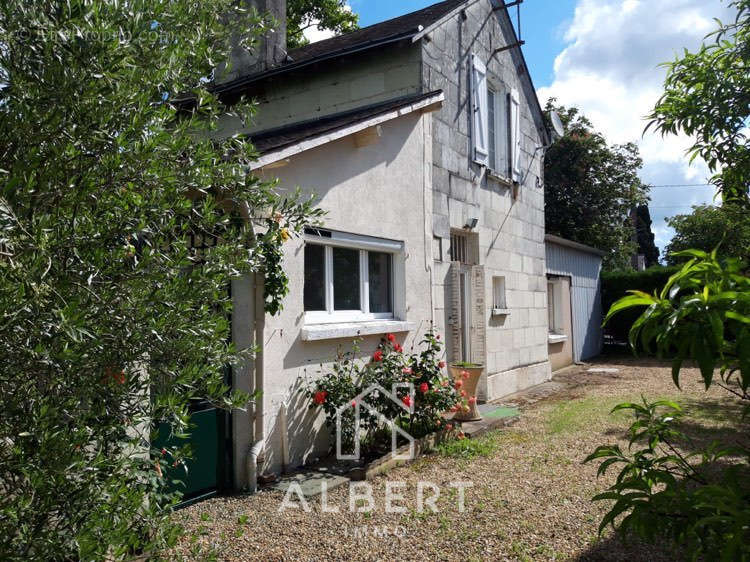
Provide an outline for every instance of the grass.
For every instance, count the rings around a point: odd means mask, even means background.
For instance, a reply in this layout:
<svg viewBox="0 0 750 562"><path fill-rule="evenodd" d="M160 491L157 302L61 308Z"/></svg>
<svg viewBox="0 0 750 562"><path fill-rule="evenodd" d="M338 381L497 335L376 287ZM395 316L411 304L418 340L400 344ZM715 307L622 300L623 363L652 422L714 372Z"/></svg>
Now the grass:
<svg viewBox="0 0 750 562"><path fill-rule="evenodd" d="M463 459L468 460L478 457L489 457L495 453L499 445L498 434L501 432L495 431L475 439L471 439L467 438L459 440L452 440L444 442L437 446L437 453L446 457Z"/></svg>

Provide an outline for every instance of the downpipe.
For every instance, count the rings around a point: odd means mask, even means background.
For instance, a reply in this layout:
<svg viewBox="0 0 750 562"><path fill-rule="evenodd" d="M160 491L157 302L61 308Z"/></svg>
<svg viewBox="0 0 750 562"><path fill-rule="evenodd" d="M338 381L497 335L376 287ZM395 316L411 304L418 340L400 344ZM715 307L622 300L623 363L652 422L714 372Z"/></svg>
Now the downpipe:
<svg viewBox="0 0 750 562"><path fill-rule="evenodd" d="M258 469L257 469L259 461L262 461L262 454L266 444L262 438L253 444L249 449L246 458L246 466L248 478L248 484L247 488L248 492L253 494L257 492L258 486Z"/></svg>

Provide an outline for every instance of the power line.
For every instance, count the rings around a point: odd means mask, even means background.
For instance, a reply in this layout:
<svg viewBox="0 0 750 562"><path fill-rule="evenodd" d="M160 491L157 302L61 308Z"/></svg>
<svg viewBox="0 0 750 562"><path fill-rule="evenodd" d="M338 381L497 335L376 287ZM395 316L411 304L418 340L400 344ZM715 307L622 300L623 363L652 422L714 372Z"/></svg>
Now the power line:
<svg viewBox="0 0 750 562"><path fill-rule="evenodd" d="M670 184L652 185L644 184L650 188L661 188L682 187L702 187L713 186L713 184L705 183L699 184Z"/></svg>

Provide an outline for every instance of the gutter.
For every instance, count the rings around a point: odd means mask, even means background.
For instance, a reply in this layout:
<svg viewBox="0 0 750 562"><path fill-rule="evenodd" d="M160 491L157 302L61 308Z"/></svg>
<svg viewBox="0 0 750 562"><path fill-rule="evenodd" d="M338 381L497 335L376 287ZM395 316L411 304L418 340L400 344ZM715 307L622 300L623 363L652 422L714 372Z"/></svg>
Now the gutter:
<svg viewBox="0 0 750 562"><path fill-rule="evenodd" d="M587 253L596 255L602 257L606 255L606 252L593 247L570 240L551 234L545 234L544 240L547 242L552 243L557 245L574 249Z"/></svg>

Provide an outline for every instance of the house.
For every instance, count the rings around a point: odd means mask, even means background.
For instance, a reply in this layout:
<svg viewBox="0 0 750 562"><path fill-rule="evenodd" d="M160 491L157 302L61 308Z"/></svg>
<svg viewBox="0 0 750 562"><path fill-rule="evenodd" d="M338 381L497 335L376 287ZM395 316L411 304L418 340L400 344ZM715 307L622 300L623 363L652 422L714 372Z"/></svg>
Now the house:
<svg viewBox="0 0 750 562"><path fill-rule="evenodd" d="M237 389L263 392L249 412L234 411L219 442L231 442L223 456L233 459L229 486L244 488L257 463L262 470L278 472L299 465L326 451L330 442L319 415L299 392L301 385L327 366L340 348L360 336L360 356L366 360L385 333L394 333L408 350L432 325L445 340L447 360L480 363L486 367L479 386L479 399L489 401L550 379L542 160L549 134L506 7L498 0L447 0L413 13L287 52L280 32L265 37L254 55L235 51L233 64L217 73L216 91L227 103L244 95L259 100L257 119L249 125L227 115L217 134L248 134L261 154L252 172L264 178L279 178L279 189L303 188L326 213L324 224L285 244L284 267L290 278L290 292L278 316L263 314L263 278L250 276L233 282L233 337L238 346L258 345L261 353L231 374ZM265 0L256 3L283 19L285 2Z"/></svg>
<svg viewBox="0 0 750 562"><path fill-rule="evenodd" d="M549 346L549 359L553 371L598 355L601 351L603 338L602 325L601 281L600 274L604 252L586 245L549 234L545 236L548 304Z"/></svg>

